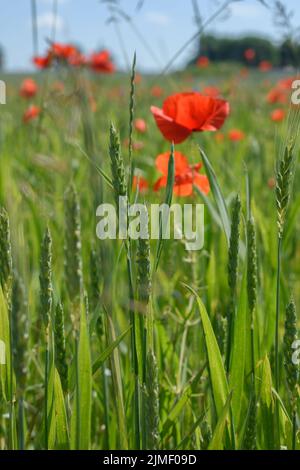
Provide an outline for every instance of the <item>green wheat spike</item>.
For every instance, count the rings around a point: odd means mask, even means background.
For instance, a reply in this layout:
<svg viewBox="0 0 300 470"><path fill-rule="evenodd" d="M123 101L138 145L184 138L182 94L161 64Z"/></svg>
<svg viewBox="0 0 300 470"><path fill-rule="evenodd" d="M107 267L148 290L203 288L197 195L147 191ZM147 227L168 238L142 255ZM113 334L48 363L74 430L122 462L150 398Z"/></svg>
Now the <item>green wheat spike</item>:
<svg viewBox="0 0 300 470"><path fill-rule="evenodd" d="M278 232L279 238L282 238L286 219L286 214L291 194L291 188L293 172L294 160L294 143L292 140L286 147L284 153L283 158L279 161L277 170L276 179L276 195L277 217Z"/></svg>
<svg viewBox="0 0 300 470"><path fill-rule="evenodd" d="M81 238L80 206L78 196L74 184L71 184L67 189L64 196L65 210L65 276L68 293L72 304L75 306L79 306L82 293L83 286L82 271Z"/></svg>
<svg viewBox="0 0 300 470"><path fill-rule="evenodd" d="M24 392L28 370L28 357L29 335L28 306L27 299L25 293L25 288L23 283L18 275L14 273L13 287L12 292L12 328L13 344L14 366L19 391L22 393Z"/></svg>
<svg viewBox="0 0 300 470"><path fill-rule="evenodd" d="M240 221L241 203L239 195L237 195L233 203L232 214L231 232L229 249L228 258L228 282L230 290L231 295L231 299L235 299L238 270L238 258L239 248L240 228L239 230Z"/></svg>
<svg viewBox="0 0 300 470"><path fill-rule="evenodd" d="M256 240L255 227L253 217L247 223L247 238L248 242L247 261L247 280L248 300L249 308L252 315L256 306L257 298L257 257Z"/></svg>
<svg viewBox="0 0 300 470"><path fill-rule="evenodd" d="M47 226L42 243L41 249L40 268L40 273L39 277L40 283L40 304L41 314L44 324L45 328L48 329L50 324L52 303L52 266L51 268L52 260L52 241L50 231Z"/></svg>
<svg viewBox="0 0 300 470"><path fill-rule="evenodd" d="M63 308L61 303L57 303L55 314L54 330L55 352L55 361L58 372L60 376L62 387L65 393L68 389L68 368L66 352L65 334L64 319L64 313Z"/></svg>
<svg viewBox="0 0 300 470"><path fill-rule="evenodd" d="M10 301L13 275L12 274L12 257L11 250L10 233L9 218L7 213L5 209L1 207L0 212L0 270L0 278L1 286L9 305L10 305Z"/></svg>
<svg viewBox="0 0 300 470"><path fill-rule="evenodd" d="M296 395L296 387L298 382L299 372L299 366L292 361L292 354L294 350L292 346L295 341L297 341L298 334L297 333L297 319L296 308L294 300L292 298L286 308L285 332L284 337L284 364L286 375L287 383L292 396L295 397ZM295 400L293 400L294 404L295 406Z"/></svg>
<svg viewBox="0 0 300 470"><path fill-rule="evenodd" d="M121 152L120 141L119 136L113 124L111 124L110 129L110 138L109 151L111 166L112 178L115 196L116 204L118 208L119 196L127 196L127 187L125 175L125 171L123 158Z"/></svg>

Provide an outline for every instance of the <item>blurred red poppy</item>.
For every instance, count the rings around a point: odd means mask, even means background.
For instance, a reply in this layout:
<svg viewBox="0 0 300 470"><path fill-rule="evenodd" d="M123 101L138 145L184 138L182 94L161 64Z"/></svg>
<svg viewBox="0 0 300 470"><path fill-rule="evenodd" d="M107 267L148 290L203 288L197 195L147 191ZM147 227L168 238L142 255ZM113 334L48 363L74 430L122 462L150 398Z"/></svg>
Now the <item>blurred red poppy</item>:
<svg viewBox="0 0 300 470"><path fill-rule="evenodd" d="M197 66L201 68L206 68L209 64L210 62L208 57L204 56L200 56L197 60Z"/></svg>
<svg viewBox="0 0 300 470"><path fill-rule="evenodd" d="M242 131L238 129L232 129L228 132L228 136L231 141L240 141L244 139L245 137L245 133Z"/></svg>
<svg viewBox="0 0 300 470"><path fill-rule="evenodd" d="M272 111L270 115L272 121L277 122L279 122L283 120L285 116L285 111L281 109L276 109Z"/></svg>
<svg viewBox="0 0 300 470"><path fill-rule="evenodd" d="M78 51L76 47L70 44L53 43L50 49L50 53L57 58L66 60L78 53Z"/></svg>
<svg viewBox="0 0 300 470"><path fill-rule="evenodd" d="M33 62L34 64L37 68L42 69L48 68L51 64L52 57L48 54L45 56L37 56L33 58Z"/></svg>
<svg viewBox="0 0 300 470"><path fill-rule="evenodd" d="M38 87L36 83L33 79L29 78L26 78L22 83L20 89L20 95L23 97L28 99L34 97L36 94L38 90Z"/></svg>
<svg viewBox="0 0 300 470"><path fill-rule="evenodd" d="M140 118L137 118L134 122L134 126L137 131L141 133L145 133L147 129L147 126L145 120Z"/></svg>
<svg viewBox="0 0 300 470"><path fill-rule="evenodd" d="M208 86L203 89L203 94L207 96L216 97L220 96L221 95L220 90L216 87L212 86Z"/></svg>
<svg viewBox="0 0 300 470"><path fill-rule="evenodd" d="M135 78L135 84L137 85L141 83L142 79L142 75L138 73L136 73Z"/></svg>
<svg viewBox="0 0 300 470"><path fill-rule="evenodd" d="M259 69L260 71L265 72L270 71L272 69L272 65L271 62L267 61L268 60L264 60L259 63Z"/></svg>
<svg viewBox="0 0 300 470"><path fill-rule="evenodd" d="M158 128L166 139L175 143L179 143L185 140L192 132L209 131L215 131L221 127L229 113L230 109L229 104L227 101L203 95L195 92L173 94L164 101L162 109L152 106L151 111L156 121Z"/></svg>
<svg viewBox="0 0 300 470"><path fill-rule="evenodd" d="M105 73L112 73L115 71L115 67L111 59L110 53L106 50L105 50L100 51L100 52L92 54L90 58L89 63L90 67L96 72Z"/></svg>
<svg viewBox="0 0 300 470"><path fill-rule="evenodd" d="M151 94L152 96L157 98L161 97L163 93L163 89L160 86L156 85L154 86L153 86L151 90Z"/></svg>
<svg viewBox="0 0 300 470"><path fill-rule="evenodd" d="M278 86L272 88L267 95L267 102L271 104L279 103L281 104L285 104L287 101L288 97L285 89Z"/></svg>
<svg viewBox="0 0 300 470"><path fill-rule="evenodd" d="M244 56L246 60L250 62L251 61L255 58L256 54L255 50L253 48L249 48L244 51Z"/></svg>
<svg viewBox="0 0 300 470"><path fill-rule="evenodd" d="M223 133L219 132L215 134L215 141L218 143L220 143L224 141L225 137Z"/></svg>
<svg viewBox="0 0 300 470"><path fill-rule="evenodd" d="M39 107L35 105L31 105L25 112L23 115L23 122L26 123L34 119L39 115L41 110L40 109Z"/></svg>
<svg viewBox="0 0 300 470"><path fill-rule="evenodd" d="M144 178L140 176L136 176L136 174L133 178L133 187L134 191L138 186L140 192L142 193L146 191L149 187L148 181Z"/></svg>
<svg viewBox="0 0 300 470"><path fill-rule="evenodd" d="M210 188L208 179L206 175L199 174L199 170L202 166L201 162L195 165L189 165L186 157L180 152L174 151L175 169L174 194L181 196L190 196L193 192L193 185L197 186L202 193L207 194L209 193ZM154 190L157 191L161 188L167 186L168 166L170 152L165 152L165 153L158 155L156 159L156 168L163 174L156 182L154 186Z"/></svg>

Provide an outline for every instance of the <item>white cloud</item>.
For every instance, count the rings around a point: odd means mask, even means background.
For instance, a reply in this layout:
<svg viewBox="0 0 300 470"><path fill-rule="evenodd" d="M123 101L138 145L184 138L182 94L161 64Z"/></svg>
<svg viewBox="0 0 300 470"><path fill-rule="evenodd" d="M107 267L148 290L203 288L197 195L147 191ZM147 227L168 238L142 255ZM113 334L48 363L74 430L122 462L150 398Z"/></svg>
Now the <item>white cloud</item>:
<svg viewBox="0 0 300 470"><path fill-rule="evenodd" d="M169 24L170 24L171 20L169 16L170 15L165 14L161 12L152 11L150 12L145 13L146 20L150 23L160 26L165 26Z"/></svg>
<svg viewBox="0 0 300 470"><path fill-rule="evenodd" d="M253 3L236 2L236 3L231 4L229 8L232 15L232 16L245 19L252 19L260 17L262 13L262 5L259 4L259 2Z"/></svg>
<svg viewBox="0 0 300 470"><path fill-rule="evenodd" d="M55 16L52 12L48 12L43 14L42 14L37 17L37 22L38 28L43 29L49 29L53 28L55 22L56 29L58 31L62 30L64 26L64 22L62 18L58 15Z"/></svg>

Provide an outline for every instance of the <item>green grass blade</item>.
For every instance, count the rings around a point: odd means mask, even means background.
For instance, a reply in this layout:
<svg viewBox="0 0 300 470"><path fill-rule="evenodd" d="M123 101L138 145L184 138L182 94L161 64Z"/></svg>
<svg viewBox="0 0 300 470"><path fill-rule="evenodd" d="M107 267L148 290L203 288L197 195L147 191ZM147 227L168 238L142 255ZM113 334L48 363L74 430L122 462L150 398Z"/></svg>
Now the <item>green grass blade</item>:
<svg viewBox="0 0 300 470"><path fill-rule="evenodd" d="M229 394L229 390L222 358L216 338L209 318L205 307L197 292L191 287L186 284L183 285L195 296L197 303L201 319L204 332L207 354L208 358L209 372L211 382L213 397L218 417L220 417L226 402Z"/></svg>
<svg viewBox="0 0 300 470"><path fill-rule="evenodd" d="M92 370L93 375L99 370L106 360L107 360L114 350L126 336L129 332L131 330L132 326L131 325L122 333L104 350L96 360L93 365Z"/></svg>
<svg viewBox="0 0 300 470"><path fill-rule="evenodd" d="M171 152L168 165L168 173L165 200L164 202L169 206L171 205L172 201L174 181L175 179L175 171L174 148L174 143L171 147ZM159 232L159 238L157 248L156 257L154 265L154 272L156 272L158 267L163 247L163 243L164 241L163 236L165 227L163 227L163 223L162 218L160 213Z"/></svg>
<svg viewBox="0 0 300 470"><path fill-rule="evenodd" d="M224 432L229 421L229 418L230 406L232 395L232 391L228 396L227 400L224 406L219 418L215 429L213 434L212 439L209 445L208 450L223 450L224 446L223 442L224 440Z"/></svg>
<svg viewBox="0 0 300 470"><path fill-rule="evenodd" d="M59 450L68 450L69 446L69 440L68 429L67 416L65 406L64 397L63 393L59 373L55 367L54 376L54 401L55 405L56 427L56 443L55 448Z"/></svg>
<svg viewBox="0 0 300 470"><path fill-rule="evenodd" d="M91 410L92 388L92 370L90 352L89 338L86 314L84 305L81 308L80 331L78 350L78 389L75 390L75 395L73 403L73 409L71 427L71 446L73 450L78 446L80 450L87 450L90 448L91 428ZM79 416L77 416L77 408L76 404L77 400L77 394L79 394ZM78 426L78 422L81 424Z"/></svg>
<svg viewBox="0 0 300 470"><path fill-rule="evenodd" d="M202 149L199 146L199 149L205 168L207 176L208 177L212 193L214 197L218 210L226 238L228 246L230 242L230 221L227 209L226 203L221 190L214 170L208 158Z"/></svg>

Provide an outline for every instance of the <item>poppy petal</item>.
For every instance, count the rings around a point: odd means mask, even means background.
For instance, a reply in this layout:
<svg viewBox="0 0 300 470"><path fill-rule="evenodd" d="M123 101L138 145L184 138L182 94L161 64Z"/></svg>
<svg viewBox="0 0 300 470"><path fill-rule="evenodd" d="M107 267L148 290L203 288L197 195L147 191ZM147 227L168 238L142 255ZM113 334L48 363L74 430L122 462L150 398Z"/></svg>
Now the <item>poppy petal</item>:
<svg viewBox="0 0 300 470"><path fill-rule="evenodd" d="M198 187L201 192L206 195L208 194L210 190L210 186L209 181L206 175L200 174L196 174L194 177L194 185Z"/></svg>
<svg viewBox="0 0 300 470"><path fill-rule="evenodd" d="M176 144L183 142L191 133L191 130L181 125L174 122L173 119L166 115L164 113L162 110L154 106L151 106L151 111L155 119L157 125L159 129L165 138L171 142L173 141Z"/></svg>
<svg viewBox="0 0 300 470"><path fill-rule="evenodd" d="M175 168L175 175L177 175L187 170L188 168L188 163L187 158L180 152L176 151L174 152ZM170 154L170 152L165 152L165 153L158 155L155 162L157 170L161 172L163 175L167 176L168 172L168 166Z"/></svg>
<svg viewBox="0 0 300 470"><path fill-rule="evenodd" d="M154 189L155 192L159 190L160 188L165 187L166 187L167 183L167 177L165 176L163 176L159 178L154 185L153 189Z"/></svg>
<svg viewBox="0 0 300 470"><path fill-rule="evenodd" d="M193 191L193 187L192 183L183 183L185 184L180 184L176 185L175 183L173 191L175 195L180 196L188 196L192 195Z"/></svg>

